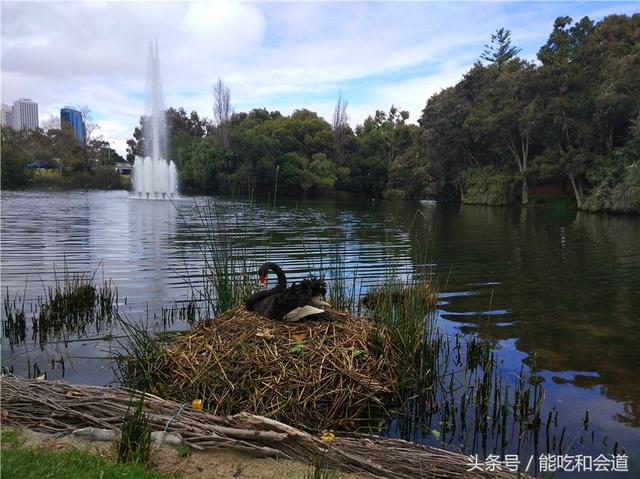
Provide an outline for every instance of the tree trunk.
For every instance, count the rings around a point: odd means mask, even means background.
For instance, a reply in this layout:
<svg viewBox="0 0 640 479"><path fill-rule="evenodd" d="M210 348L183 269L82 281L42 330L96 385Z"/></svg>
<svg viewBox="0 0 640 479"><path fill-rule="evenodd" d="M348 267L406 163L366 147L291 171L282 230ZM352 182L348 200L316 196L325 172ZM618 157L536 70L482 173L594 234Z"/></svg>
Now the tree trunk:
<svg viewBox="0 0 640 479"><path fill-rule="evenodd" d="M573 173L569 173L569 176L577 203L577 208L581 210L583 203L583 195L582 186L580 181Z"/></svg>
<svg viewBox="0 0 640 479"><path fill-rule="evenodd" d="M521 163L522 185L522 192L521 205L528 205L528 177L527 179L528 171L528 159L529 143L528 138L522 141L522 152Z"/></svg>
<svg viewBox="0 0 640 479"><path fill-rule="evenodd" d="M613 125L609 130L607 142L607 149L609 154L611 154L613 150L614 132Z"/></svg>
<svg viewBox="0 0 640 479"><path fill-rule="evenodd" d="M522 178L522 190L521 205L528 205L528 193L527 172L528 150L528 141L523 140L521 143L522 156L519 155L516 146L513 142L507 143L507 147L511 153L518 168L518 170Z"/></svg>

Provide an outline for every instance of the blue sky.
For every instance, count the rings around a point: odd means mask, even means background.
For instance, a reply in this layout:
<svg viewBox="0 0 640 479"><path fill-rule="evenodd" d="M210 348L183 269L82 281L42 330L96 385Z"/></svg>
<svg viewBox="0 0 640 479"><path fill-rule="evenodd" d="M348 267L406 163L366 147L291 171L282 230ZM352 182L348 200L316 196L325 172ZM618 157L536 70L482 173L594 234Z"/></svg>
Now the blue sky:
<svg viewBox="0 0 640 479"><path fill-rule="evenodd" d="M329 118L339 92L349 101L348 116L353 126L378 109L388 110L392 104L410 111L410 121L416 121L429 96L457 82L481 54L492 33L501 26L511 30L513 44L521 49L521 56L532 60L551 32L555 17L567 15L577 20L587 15L596 21L609 14L631 14L640 12L640 2L313 2L295 3L273 2L248 3L234 2L2 2L2 102L11 102L20 97L30 97L39 103L41 120L57 115L63 105L88 105L101 128L96 131L123 153L134 126L145 109L145 63L149 40L158 39L166 106L182 107L212 117L212 84L221 76L231 89L232 107L239 112L262 106L288 113L297 108L309 108Z"/></svg>

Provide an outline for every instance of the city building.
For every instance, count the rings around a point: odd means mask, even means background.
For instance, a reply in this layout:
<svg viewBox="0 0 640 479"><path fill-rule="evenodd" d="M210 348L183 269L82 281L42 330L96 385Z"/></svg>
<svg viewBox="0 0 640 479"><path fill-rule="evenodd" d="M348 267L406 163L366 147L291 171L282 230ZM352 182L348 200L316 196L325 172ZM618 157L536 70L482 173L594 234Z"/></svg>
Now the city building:
<svg viewBox="0 0 640 479"><path fill-rule="evenodd" d="M84 125L81 112L75 108L70 106L66 106L60 110L60 123L62 128L66 127L70 127L77 141L82 144L84 141Z"/></svg>
<svg viewBox="0 0 640 479"><path fill-rule="evenodd" d="M8 126L9 127L13 127L13 106L2 103L0 115L0 126L4 127Z"/></svg>
<svg viewBox="0 0 640 479"><path fill-rule="evenodd" d="M38 104L27 98L23 98L13 102L13 128L19 130L35 130L39 127L38 110Z"/></svg>

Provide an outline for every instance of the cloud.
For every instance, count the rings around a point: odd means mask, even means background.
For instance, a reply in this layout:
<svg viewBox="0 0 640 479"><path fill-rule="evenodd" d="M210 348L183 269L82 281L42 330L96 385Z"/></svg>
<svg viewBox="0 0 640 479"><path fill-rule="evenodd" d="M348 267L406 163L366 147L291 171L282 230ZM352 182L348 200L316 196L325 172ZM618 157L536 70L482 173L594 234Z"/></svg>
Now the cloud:
<svg viewBox="0 0 640 479"><path fill-rule="evenodd" d="M30 97L39 103L41 116L57 114L63 105L88 105L101 127L100 133L123 154L127 141L145 109L146 59L149 40L158 40L166 106L182 107L210 117L212 109L212 84L221 76L231 88L232 103L237 110L263 106L287 113L297 108L311 108L329 119L340 89L348 100L351 123L355 125L378 109L387 110L391 104L410 111L413 122L418 118L428 96L453 83L475 62L494 29L504 26L512 30L514 42L529 59L546 40L556 16L568 14L576 18L594 11L601 16L614 11L632 11L633 3L523 3L515 2L459 3L429 2L401 3L366 2L344 3L132 2L2 2L2 100L8 103L20 97Z"/></svg>

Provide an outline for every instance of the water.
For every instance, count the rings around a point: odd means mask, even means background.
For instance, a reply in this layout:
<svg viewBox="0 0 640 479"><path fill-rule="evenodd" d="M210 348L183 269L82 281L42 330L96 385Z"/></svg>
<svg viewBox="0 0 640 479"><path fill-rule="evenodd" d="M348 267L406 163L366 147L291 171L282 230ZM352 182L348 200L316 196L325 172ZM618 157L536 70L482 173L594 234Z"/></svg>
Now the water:
<svg viewBox="0 0 640 479"><path fill-rule="evenodd" d="M200 197L197 202L214 204L221 215L238 223L247 236L242 238L258 262L265 258L261 240L268 238L270 259L282 264L290 277L298 278L329 264L331 247L338 239L344 243L343 268L364 289L380 282L389 262L401 276L426 268L411 259L425 252L440 283L439 326L452 335L458 332L490 340L508 375L535 364L544 383L547 404L558 406L560 420L567 425L567 443L581 430L585 411L589 411L594 440L589 452L610 452L615 441L636 459L640 449L640 383L637 379L637 366L640 362L640 218L527 209L469 207L452 208L408 203L330 199L311 201L282 200L270 217L261 201L252 209L229 200ZM71 271L96 271L98 277L112 278L119 291L120 310L160 330L164 326L158 316L160 309L190 298L187 276L198 287L202 259L197 243L205 234L193 200L147 202L130 200L128 192L2 192L2 294L25 293L33 301L54 278L64 265ZM53 344L43 349L29 341L12 352L3 341L2 365L13 365L16 374L26 375L27 359L47 371L50 380L63 377L58 362L51 366L51 359L65 358L65 379L75 383L106 384L114 379L108 360L115 341L93 340L105 336L104 330L67 344ZM421 439L433 443L427 432Z"/></svg>
<svg viewBox="0 0 640 479"><path fill-rule="evenodd" d="M145 157L136 157L134 162L133 177L134 192L137 197L145 199L161 199L174 198L177 194L177 171L174 162L166 160L166 145L167 139L165 115L163 105L159 58L157 44L151 44L149 49L147 83L148 109L148 119L144 129L144 141Z"/></svg>

